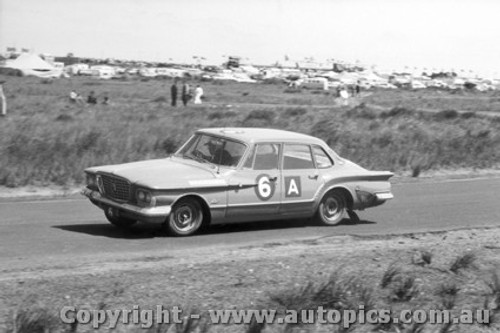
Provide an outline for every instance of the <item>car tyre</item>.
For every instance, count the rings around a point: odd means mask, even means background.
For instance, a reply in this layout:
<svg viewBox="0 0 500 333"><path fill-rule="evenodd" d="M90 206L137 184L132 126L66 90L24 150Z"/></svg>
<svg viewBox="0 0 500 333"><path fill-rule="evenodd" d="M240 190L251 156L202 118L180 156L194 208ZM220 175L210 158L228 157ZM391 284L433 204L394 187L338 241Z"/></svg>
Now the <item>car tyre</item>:
<svg viewBox="0 0 500 333"><path fill-rule="evenodd" d="M119 217L113 214L112 210L111 209L107 209L106 211L105 209L105 215L108 221L115 226L121 228L128 228L137 222L136 220L127 218Z"/></svg>
<svg viewBox="0 0 500 333"><path fill-rule="evenodd" d="M197 200L190 198L186 198L180 200L174 205L166 223L166 228L168 233L173 236L188 236L197 232L202 225L204 216L203 214L203 210L200 204Z"/></svg>
<svg viewBox="0 0 500 333"><path fill-rule="evenodd" d="M320 224L332 226L333 225L338 225L343 219L345 215L346 211L346 200L343 194L339 191L333 190L324 195L319 205L317 213L317 219Z"/></svg>

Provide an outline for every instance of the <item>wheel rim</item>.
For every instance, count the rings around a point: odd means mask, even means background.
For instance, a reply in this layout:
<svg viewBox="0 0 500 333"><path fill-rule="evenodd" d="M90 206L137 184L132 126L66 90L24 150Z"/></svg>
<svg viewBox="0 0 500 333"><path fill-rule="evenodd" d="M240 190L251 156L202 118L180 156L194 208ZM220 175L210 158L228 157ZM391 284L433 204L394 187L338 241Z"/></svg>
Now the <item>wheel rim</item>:
<svg viewBox="0 0 500 333"><path fill-rule="evenodd" d="M185 232L195 228L199 220L199 215L197 211L193 206L189 205L182 205L175 211L174 216L174 227L180 231Z"/></svg>
<svg viewBox="0 0 500 333"><path fill-rule="evenodd" d="M328 196L323 203L321 211L324 218L327 222L337 222L343 215L344 211L344 207L343 200L336 196Z"/></svg>

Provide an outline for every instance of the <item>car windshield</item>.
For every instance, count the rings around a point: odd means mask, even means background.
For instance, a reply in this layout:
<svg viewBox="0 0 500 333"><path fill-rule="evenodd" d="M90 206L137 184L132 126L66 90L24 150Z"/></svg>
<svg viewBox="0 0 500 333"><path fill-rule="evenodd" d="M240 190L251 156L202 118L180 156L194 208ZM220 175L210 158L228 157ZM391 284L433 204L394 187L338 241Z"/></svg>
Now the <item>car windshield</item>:
<svg viewBox="0 0 500 333"><path fill-rule="evenodd" d="M224 138L203 134L196 134L189 139L175 155L177 157L193 159L203 163L210 163L223 166L236 167L244 153L246 148L244 144Z"/></svg>

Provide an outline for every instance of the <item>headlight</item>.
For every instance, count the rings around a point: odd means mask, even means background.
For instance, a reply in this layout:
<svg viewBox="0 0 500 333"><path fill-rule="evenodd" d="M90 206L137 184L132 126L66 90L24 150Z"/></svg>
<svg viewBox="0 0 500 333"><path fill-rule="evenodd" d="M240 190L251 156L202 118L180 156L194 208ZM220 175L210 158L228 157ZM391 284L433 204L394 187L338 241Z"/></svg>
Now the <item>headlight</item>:
<svg viewBox="0 0 500 333"><path fill-rule="evenodd" d="M97 184L96 175L94 174L87 173L86 176L86 183L89 188L97 188Z"/></svg>
<svg viewBox="0 0 500 333"><path fill-rule="evenodd" d="M139 204L140 203L151 204L152 200L152 196L150 192L146 190L140 189L139 188L136 192L136 198Z"/></svg>
<svg viewBox="0 0 500 333"><path fill-rule="evenodd" d="M137 193L137 197L138 201L144 201L145 197L145 193L142 191L138 191Z"/></svg>

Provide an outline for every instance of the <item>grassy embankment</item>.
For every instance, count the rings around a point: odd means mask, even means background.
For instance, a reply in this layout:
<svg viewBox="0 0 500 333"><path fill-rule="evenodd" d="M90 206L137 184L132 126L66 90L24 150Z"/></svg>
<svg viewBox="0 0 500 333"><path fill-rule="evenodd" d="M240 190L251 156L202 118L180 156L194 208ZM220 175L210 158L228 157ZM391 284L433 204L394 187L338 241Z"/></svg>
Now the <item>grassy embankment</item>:
<svg viewBox="0 0 500 333"><path fill-rule="evenodd" d="M356 99L357 107L341 106L334 102L333 92L305 91L291 92L282 84L203 83L207 100L205 105L173 108L169 106L169 80L98 81L86 78L61 79L48 82L40 79L7 77L5 88L8 101L8 116L0 121L0 186L16 187L26 185L72 185L84 182L82 170L88 166L119 163L150 158L161 158L174 151L196 128L219 126L258 126L285 129L309 134L325 139L340 155L371 169L383 169L416 175L425 170L496 167L500 158L500 123L499 119L474 115L474 110L498 112L496 93L467 93L467 98L458 98L447 92L416 92L376 91ZM85 95L94 90L101 101L104 95L110 96L111 105L71 105L66 98L72 88ZM386 111L371 109L363 104L364 100L386 107ZM439 112L435 114L418 112L419 105L426 110L430 105ZM469 113L458 114L451 109L465 110Z"/></svg>

